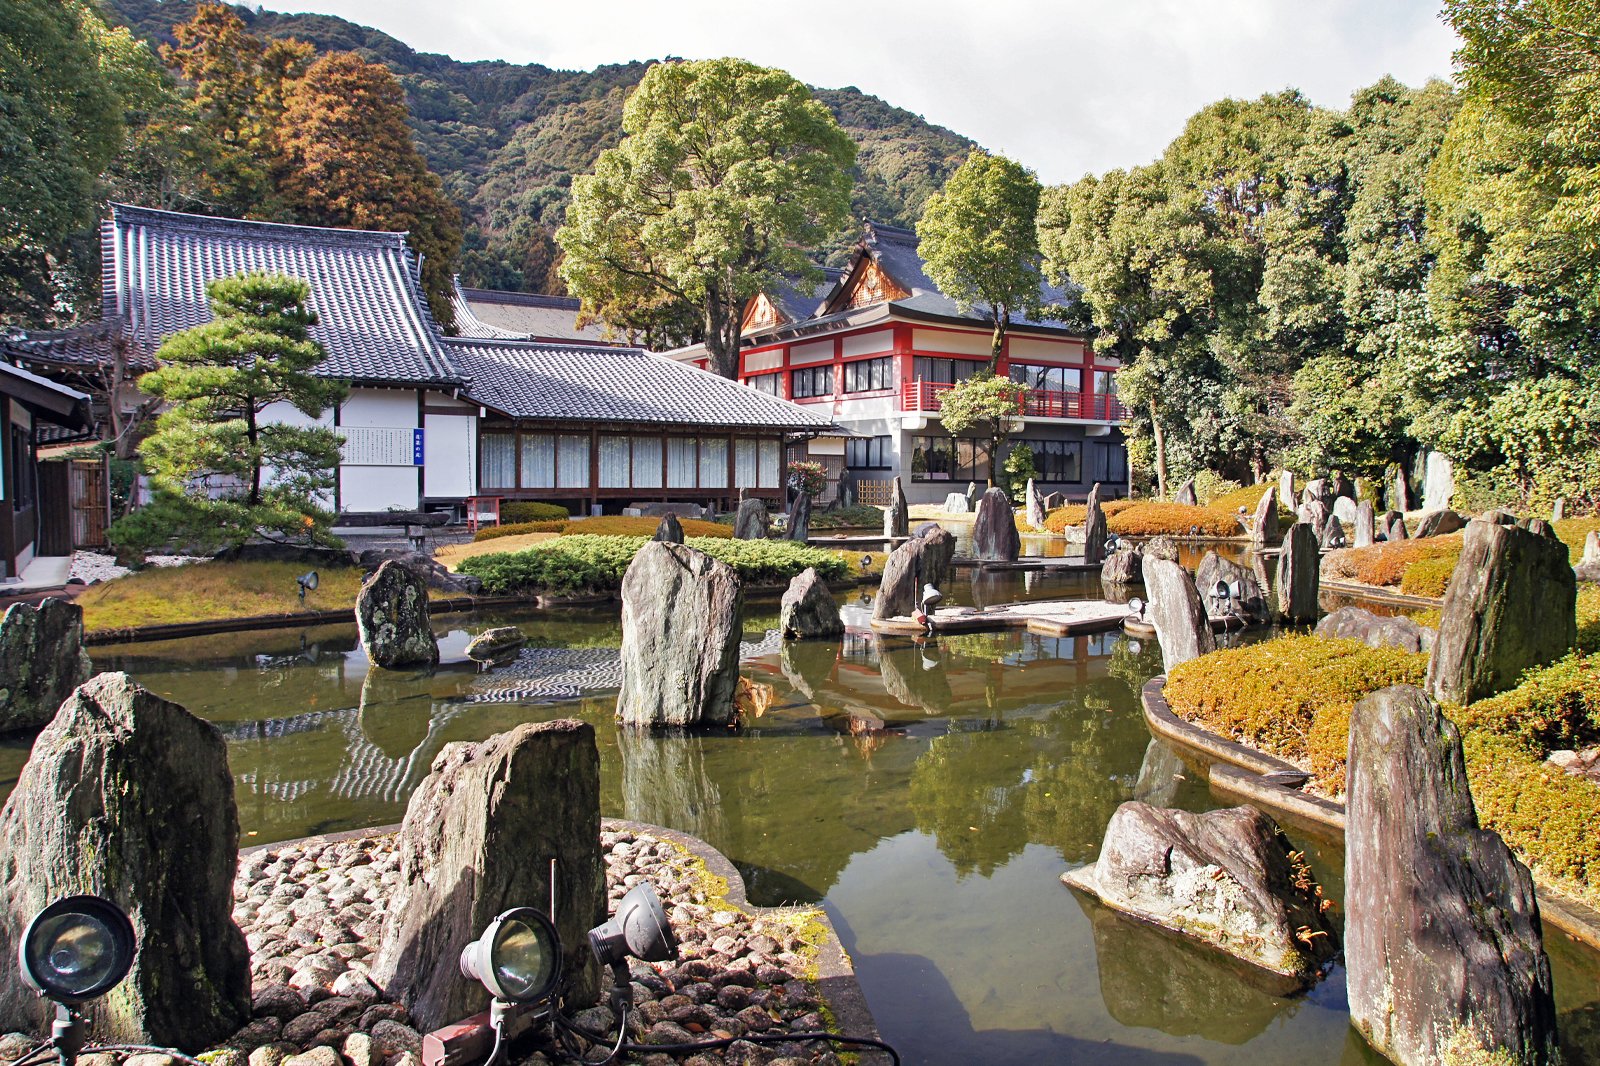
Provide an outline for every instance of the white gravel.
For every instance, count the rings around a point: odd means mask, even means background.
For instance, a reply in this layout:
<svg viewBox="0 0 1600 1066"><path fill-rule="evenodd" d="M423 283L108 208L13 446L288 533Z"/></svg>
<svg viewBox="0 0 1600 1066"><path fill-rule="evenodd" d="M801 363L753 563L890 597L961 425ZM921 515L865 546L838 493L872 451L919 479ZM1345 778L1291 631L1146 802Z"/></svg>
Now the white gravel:
<svg viewBox="0 0 1600 1066"><path fill-rule="evenodd" d="M112 555L89 551L76 551L73 556L68 580L76 579L86 584L93 584L124 576L132 572L129 568L118 565ZM208 561L208 556L158 555L146 557L146 561L149 565L161 567L181 566L196 562Z"/></svg>

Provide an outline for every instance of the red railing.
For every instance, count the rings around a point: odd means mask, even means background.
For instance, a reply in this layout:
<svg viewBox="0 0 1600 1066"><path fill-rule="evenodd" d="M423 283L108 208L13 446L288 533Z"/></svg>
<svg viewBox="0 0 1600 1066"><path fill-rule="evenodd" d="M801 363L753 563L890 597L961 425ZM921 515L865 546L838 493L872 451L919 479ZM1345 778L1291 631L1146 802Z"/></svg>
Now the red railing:
<svg viewBox="0 0 1600 1066"><path fill-rule="evenodd" d="M1119 422L1125 420L1126 408L1112 395L1034 389L1027 397L1022 412L1025 416L1080 419ZM926 382L919 379L902 383L902 409L906 411L935 412L941 409L940 396L954 386L947 383Z"/></svg>

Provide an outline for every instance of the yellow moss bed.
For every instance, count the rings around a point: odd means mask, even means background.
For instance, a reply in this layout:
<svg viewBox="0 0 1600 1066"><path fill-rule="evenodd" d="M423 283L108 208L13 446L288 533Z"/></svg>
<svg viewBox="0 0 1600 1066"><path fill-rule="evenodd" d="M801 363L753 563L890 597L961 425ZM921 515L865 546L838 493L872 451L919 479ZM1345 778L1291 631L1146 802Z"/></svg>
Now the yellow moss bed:
<svg viewBox="0 0 1600 1066"><path fill-rule="evenodd" d="M85 629L90 632L138 626L195 622L333 610L352 610L365 573L359 568L319 569L319 588L307 593L304 605L299 600L296 578L309 569L303 564L268 562L207 562L175 567L147 569L88 588L75 600L84 610ZM433 590L431 599L446 595Z"/></svg>
<svg viewBox="0 0 1600 1066"><path fill-rule="evenodd" d="M1437 537L1377 543L1368 547L1339 549L1328 554L1322 562L1322 573L1325 578L1357 582L1380 587L1396 588L1414 595L1441 596L1462 550L1463 535L1456 533ZM1408 572L1419 564L1427 564L1407 589L1405 580ZM1443 581L1437 579L1442 569Z"/></svg>
<svg viewBox="0 0 1600 1066"><path fill-rule="evenodd" d="M478 555L519 551L539 543L555 539L562 534L552 532L529 532L465 543L439 546L434 553L435 560L454 572L461 561Z"/></svg>
<svg viewBox="0 0 1600 1066"><path fill-rule="evenodd" d="M1590 531L1600 531L1600 517L1582 517L1561 520L1552 524L1557 535L1569 548L1570 561L1575 565L1580 561L1586 537Z"/></svg>
<svg viewBox="0 0 1600 1066"><path fill-rule="evenodd" d="M1545 884L1600 907L1600 785L1559 771L1543 761L1552 750L1600 744L1600 656L1579 653L1527 674L1517 688L1466 707L1448 706L1444 710L1461 728L1469 781L1483 824L1499 833ZM1343 795L1350 714L1359 698L1394 683L1420 684L1426 672L1427 655L1366 647L1361 642L1299 636L1216 652L1175 667L1164 692L1174 713L1213 732L1290 761L1313 775L1313 790L1337 799Z"/></svg>
<svg viewBox="0 0 1600 1066"><path fill-rule="evenodd" d="M1158 501L1114 500L1104 504L1108 532L1129 536L1151 536L1160 534L1188 537L1193 530L1203 537L1226 538L1242 536L1244 531L1236 515L1206 507L1182 505ZM1063 532L1068 526L1081 526L1085 519L1085 505L1068 505L1050 512L1046 520L1046 528L1053 532Z"/></svg>
<svg viewBox="0 0 1600 1066"><path fill-rule="evenodd" d="M537 533L565 535L582 535L653 536L662 520L658 517L636 516L597 516L593 517L532 521L494 526L479 530L475 535L474 542L485 542ZM709 521L679 517L686 536L701 537L733 538L733 526ZM493 550L508 550L501 546Z"/></svg>

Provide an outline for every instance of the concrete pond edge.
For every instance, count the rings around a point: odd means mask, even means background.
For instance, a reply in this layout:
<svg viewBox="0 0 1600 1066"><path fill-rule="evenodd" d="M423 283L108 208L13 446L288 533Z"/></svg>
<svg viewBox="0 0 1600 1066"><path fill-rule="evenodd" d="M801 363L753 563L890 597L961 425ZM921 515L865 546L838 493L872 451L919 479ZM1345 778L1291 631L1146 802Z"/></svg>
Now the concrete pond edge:
<svg viewBox="0 0 1600 1066"><path fill-rule="evenodd" d="M1154 735L1174 745L1183 753L1206 766L1209 787L1218 795L1253 805L1300 828L1309 829L1343 845L1345 826L1345 804L1262 779L1268 774L1304 772L1282 759L1227 739L1176 716L1164 698L1165 674L1152 678L1141 690L1141 704L1147 725ZM1592 949L1600 950L1600 911L1544 885L1535 885L1540 914L1545 922Z"/></svg>
<svg viewBox="0 0 1600 1066"><path fill-rule="evenodd" d="M882 1039L859 982L852 962L829 915L820 903L764 908L750 903L742 876L727 857L704 840L666 827L626 819L602 818L602 831L626 831L641 834L674 844L705 865L708 873L726 883L727 893L716 898L752 917L805 913L813 916L826 935L817 948L816 994L832 1017L837 1034ZM399 822L385 825L240 847L238 853L241 860L252 854L315 842L326 843L396 834L401 828Z"/></svg>

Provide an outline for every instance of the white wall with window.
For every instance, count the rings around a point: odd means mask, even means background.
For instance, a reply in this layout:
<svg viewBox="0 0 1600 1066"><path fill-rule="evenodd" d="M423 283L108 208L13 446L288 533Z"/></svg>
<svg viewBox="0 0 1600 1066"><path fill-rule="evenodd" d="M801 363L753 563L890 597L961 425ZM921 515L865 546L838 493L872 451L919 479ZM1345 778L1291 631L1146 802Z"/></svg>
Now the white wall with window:
<svg viewBox="0 0 1600 1066"><path fill-rule="evenodd" d="M889 435L850 438L845 441L844 467L854 470L884 470L892 468L895 460L893 438Z"/></svg>

